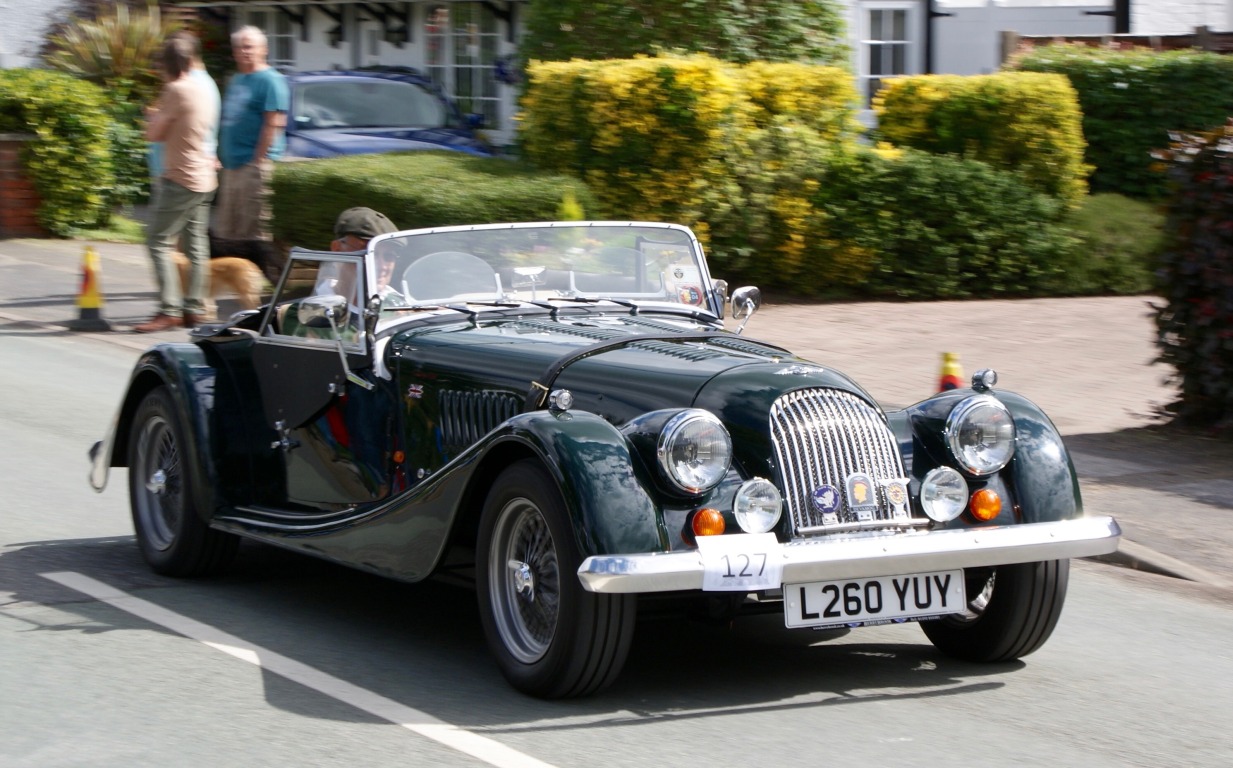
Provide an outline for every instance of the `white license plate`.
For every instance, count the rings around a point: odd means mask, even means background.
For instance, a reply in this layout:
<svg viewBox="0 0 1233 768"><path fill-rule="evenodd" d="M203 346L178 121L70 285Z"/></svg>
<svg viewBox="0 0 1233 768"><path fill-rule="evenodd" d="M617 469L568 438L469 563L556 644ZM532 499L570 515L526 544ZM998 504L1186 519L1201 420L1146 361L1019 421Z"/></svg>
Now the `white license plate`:
<svg viewBox="0 0 1233 768"><path fill-rule="evenodd" d="M786 584L783 588L786 626L791 628L810 627L822 628L876 624L944 615L963 611L965 607L965 592L962 569L938 572L798 584Z"/></svg>

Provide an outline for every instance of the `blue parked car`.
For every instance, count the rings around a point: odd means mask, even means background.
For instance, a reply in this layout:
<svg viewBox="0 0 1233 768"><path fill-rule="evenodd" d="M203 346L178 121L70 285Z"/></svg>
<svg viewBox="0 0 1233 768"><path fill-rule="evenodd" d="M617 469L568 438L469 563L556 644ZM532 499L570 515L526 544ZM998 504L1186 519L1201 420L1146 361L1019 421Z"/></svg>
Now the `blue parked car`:
<svg viewBox="0 0 1233 768"><path fill-rule="evenodd" d="M476 134L483 121L481 115L464 115L431 80L414 69L400 66L349 71L320 71L287 73L291 94L291 106L286 133L287 144L285 157L298 159L411 150L451 150L488 157L495 152Z"/></svg>

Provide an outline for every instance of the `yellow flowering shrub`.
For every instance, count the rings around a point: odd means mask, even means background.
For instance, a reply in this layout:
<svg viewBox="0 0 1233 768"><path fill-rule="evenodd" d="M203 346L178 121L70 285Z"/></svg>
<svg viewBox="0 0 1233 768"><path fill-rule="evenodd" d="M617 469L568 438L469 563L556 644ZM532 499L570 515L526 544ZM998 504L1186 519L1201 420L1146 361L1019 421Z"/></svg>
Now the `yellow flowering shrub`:
<svg viewBox="0 0 1233 768"><path fill-rule="evenodd" d="M1030 72L1004 72L981 76L925 75L890 78L873 101L881 138L895 145L980 160L1000 169L1018 171L1033 188L1063 201L1069 208L1077 207L1085 197L1091 167L1084 163L1085 144L1078 95L1065 76Z"/></svg>
<svg viewBox="0 0 1233 768"><path fill-rule="evenodd" d="M710 251L715 267L760 277L764 285L796 285L816 271L822 221L810 200L817 190L816 159L828 144L851 142L861 129L855 118L858 100L850 72L836 67L787 63L756 62L744 65L722 62L703 54L599 61L531 62L520 117L520 135L526 156L541 167L582 177L597 199L602 217L677 221L691 226Z"/></svg>
<svg viewBox="0 0 1233 768"><path fill-rule="evenodd" d="M739 92L726 64L702 55L601 61L533 62L528 69L528 87L522 102L521 134L526 156L543 168L568 172L584 179L595 194L604 213L622 218L674 219L703 180L700 170L721 152L720 142L736 108Z"/></svg>
<svg viewBox="0 0 1233 768"><path fill-rule="evenodd" d="M769 127L775 117L785 116L816 131L825 138L833 140L859 133L862 128L856 118L856 109L859 99L851 72L840 67L778 62L752 62L738 69L740 85L748 102L748 118L759 128Z"/></svg>

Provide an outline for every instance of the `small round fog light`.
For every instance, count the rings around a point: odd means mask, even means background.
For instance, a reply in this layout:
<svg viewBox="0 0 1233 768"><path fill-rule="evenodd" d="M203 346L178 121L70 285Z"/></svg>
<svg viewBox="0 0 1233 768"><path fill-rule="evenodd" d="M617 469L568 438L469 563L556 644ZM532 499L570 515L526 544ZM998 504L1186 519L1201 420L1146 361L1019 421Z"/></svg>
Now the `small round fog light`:
<svg viewBox="0 0 1233 768"><path fill-rule="evenodd" d="M734 515L740 528L747 533L765 533L771 530L780 519L782 507L782 497L776 486L769 481L761 478L754 478L745 482L737 491L734 501Z"/></svg>
<svg viewBox="0 0 1233 768"><path fill-rule="evenodd" d="M991 489L987 488L973 492L969 505L972 516L981 521L988 521L994 519L1000 514L1002 503L999 494Z"/></svg>
<svg viewBox="0 0 1233 768"><path fill-rule="evenodd" d="M937 522L947 522L956 518L968 505L968 490L966 482L959 472L949 467L939 467L930 471L923 480L920 493L921 506L926 515Z"/></svg>
<svg viewBox="0 0 1233 768"><path fill-rule="evenodd" d="M980 392L987 392L993 389L996 385L998 381L998 376L995 370L991 369L979 369L973 376L971 384L973 390Z"/></svg>
<svg viewBox="0 0 1233 768"><path fill-rule="evenodd" d="M711 508L701 508L694 513L691 523L691 528L696 536L704 536L719 535L725 533L726 525L722 513L718 510Z"/></svg>

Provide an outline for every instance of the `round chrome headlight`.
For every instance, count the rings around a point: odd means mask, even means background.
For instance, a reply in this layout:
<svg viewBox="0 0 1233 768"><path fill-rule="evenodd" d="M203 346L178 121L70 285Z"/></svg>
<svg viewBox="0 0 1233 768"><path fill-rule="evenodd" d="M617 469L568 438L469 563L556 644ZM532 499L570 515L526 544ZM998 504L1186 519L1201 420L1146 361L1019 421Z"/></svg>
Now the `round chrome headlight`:
<svg viewBox="0 0 1233 768"><path fill-rule="evenodd" d="M692 494L704 492L716 486L729 470L732 453L730 436L720 420L707 411L692 409L683 411L670 419L661 432L657 448L658 463L665 476L680 489Z"/></svg>
<svg viewBox="0 0 1233 768"><path fill-rule="evenodd" d="M782 509L782 497L777 487L769 481L761 478L754 478L745 482L738 490L735 496L733 508L735 518L740 528L747 533L765 533L771 530L779 521Z"/></svg>
<svg viewBox="0 0 1233 768"><path fill-rule="evenodd" d="M962 513L967 505L969 496L967 483L959 472L949 467L939 467L930 471L921 483L920 500L922 509L929 518L938 522L947 522L956 518Z"/></svg>
<svg viewBox="0 0 1233 768"><path fill-rule="evenodd" d="M990 395L979 395L963 400L953 409L946 423L945 432L951 452L961 468L974 475L987 475L1004 468L1013 456L1015 441L1015 426L1009 411L999 400Z"/></svg>

